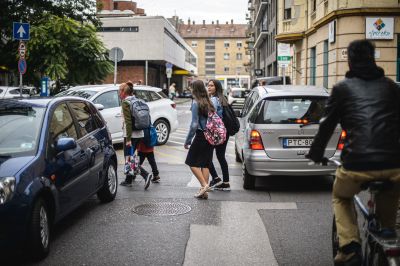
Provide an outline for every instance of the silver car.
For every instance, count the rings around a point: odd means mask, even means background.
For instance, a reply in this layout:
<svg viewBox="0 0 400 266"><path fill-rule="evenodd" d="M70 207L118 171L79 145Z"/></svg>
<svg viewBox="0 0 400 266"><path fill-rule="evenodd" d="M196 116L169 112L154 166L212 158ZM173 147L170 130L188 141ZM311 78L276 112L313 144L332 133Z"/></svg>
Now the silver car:
<svg viewBox="0 0 400 266"><path fill-rule="evenodd" d="M319 121L322 117L327 99L329 95L325 89L312 86L273 85L269 86L259 86L254 88L247 97L240 115L240 129L235 138L235 144L236 160L242 163L244 183L244 189L254 189L256 177L272 175L296 175L300 176L321 175L333 175L335 170L334 166L309 165L310 161L304 157L309 150L319 126ZM329 142L325 152L325 157L339 159L345 135L339 126L334 131L333 135Z"/></svg>

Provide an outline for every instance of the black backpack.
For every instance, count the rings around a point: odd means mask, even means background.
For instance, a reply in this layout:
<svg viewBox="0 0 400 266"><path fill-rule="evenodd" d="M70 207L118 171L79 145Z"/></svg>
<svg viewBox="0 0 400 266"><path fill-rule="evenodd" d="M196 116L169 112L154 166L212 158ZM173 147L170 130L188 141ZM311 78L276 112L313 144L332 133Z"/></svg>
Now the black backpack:
<svg viewBox="0 0 400 266"><path fill-rule="evenodd" d="M223 116L222 120L226 128L227 132L230 136L234 136L239 130L240 129L240 125L239 121L234 112L231 106L227 105L229 106L223 106Z"/></svg>

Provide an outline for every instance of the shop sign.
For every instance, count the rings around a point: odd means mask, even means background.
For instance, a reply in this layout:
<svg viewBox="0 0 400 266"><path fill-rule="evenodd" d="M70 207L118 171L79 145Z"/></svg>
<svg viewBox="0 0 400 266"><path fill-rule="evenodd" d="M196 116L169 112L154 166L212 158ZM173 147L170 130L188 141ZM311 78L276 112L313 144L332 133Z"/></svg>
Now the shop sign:
<svg viewBox="0 0 400 266"><path fill-rule="evenodd" d="M366 20L366 39L393 39L394 25L394 18L392 17L367 17Z"/></svg>

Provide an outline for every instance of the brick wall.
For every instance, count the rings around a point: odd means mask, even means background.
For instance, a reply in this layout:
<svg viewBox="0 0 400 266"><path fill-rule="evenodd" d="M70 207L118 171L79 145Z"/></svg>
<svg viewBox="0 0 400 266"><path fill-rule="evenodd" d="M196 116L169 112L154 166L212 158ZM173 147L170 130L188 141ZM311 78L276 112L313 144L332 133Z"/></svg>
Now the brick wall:
<svg viewBox="0 0 400 266"><path fill-rule="evenodd" d="M102 0L100 1L102 4L102 10L113 10L113 0Z"/></svg>
<svg viewBox="0 0 400 266"><path fill-rule="evenodd" d="M120 83L125 82L129 80L135 83L139 80L142 80L142 84L146 83L145 82L145 67L143 66L118 66L117 81L117 83ZM157 70L149 67L148 72L148 85L153 86L158 86L157 77ZM108 84L112 84L114 81L114 73L111 73L103 82L103 83Z"/></svg>

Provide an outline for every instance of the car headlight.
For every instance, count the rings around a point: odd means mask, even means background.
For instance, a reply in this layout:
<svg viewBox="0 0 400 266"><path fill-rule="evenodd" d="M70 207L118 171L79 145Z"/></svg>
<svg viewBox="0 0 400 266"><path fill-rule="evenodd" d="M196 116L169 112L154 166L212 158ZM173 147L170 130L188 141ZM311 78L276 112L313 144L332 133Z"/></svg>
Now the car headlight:
<svg viewBox="0 0 400 266"><path fill-rule="evenodd" d="M4 178L0 178L0 204L4 204L5 203L11 199L14 193L15 189L15 185L16 181L15 177L6 177Z"/></svg>

